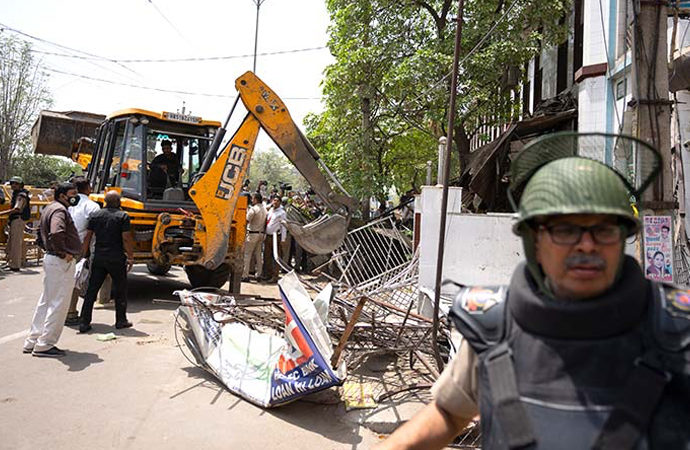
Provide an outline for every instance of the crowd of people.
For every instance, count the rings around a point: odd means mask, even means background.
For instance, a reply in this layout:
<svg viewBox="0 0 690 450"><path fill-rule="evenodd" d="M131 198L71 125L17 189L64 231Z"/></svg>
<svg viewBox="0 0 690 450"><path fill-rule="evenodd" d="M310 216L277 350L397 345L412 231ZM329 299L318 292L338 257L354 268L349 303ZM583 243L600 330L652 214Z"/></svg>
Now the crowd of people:
<svg viewBox="0 0 690 450"><path fill-rule="evenodd" d="M280 266L274 256L274 237L279 240L276 244L278 255L282 262L303 274L311 271L310 254L300 246L290 234L285 224L285 220L295 220L309 222L321 216L324 210L318 199L316 201L309 192L298 192L291 190L291 187L283 184L279 189L275 186L269 191L267 181L259 182L254 192L250 191L248 179L243 186L243 195L249 197L249 206L247 210L247 234L245 246L243 282L258 281L277 282Z"/></svg>

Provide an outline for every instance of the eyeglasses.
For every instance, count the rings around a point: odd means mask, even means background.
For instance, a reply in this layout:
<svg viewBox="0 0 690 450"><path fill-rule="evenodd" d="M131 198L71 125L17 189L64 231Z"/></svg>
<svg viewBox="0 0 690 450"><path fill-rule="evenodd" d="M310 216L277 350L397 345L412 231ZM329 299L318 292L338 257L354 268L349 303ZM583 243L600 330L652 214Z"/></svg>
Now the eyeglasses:
<svg viewBox="0 0 690 450"><path fill-rule="evenodd" d="M580 226L572 224L563 223L554 225L539 225L539 229L543 229L547 231L554 243L564 245L574 245L580 242L583 234L588 231L595 243L602 245L609 245L622 241L622 227L617 224L601 224L590 226Z"/></svg>

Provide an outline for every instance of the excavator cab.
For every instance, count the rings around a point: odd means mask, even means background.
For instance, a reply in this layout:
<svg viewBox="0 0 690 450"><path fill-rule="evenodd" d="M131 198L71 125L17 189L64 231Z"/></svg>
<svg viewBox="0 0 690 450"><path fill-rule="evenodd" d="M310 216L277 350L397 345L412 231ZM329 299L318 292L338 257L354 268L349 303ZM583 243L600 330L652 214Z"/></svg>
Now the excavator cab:
<svg viewBox="0 0 690 450"><path fill-rule="evenodd" d="M96 137L96 150L88 167L88 175L96 193L112 188L119 188L123 197L145 203L146 209L160 209L186 207L193 208L194 204L189 196L189 189L220 123L205 121L197 117L165 112L159 113L135 109L129 109L111 114L99 128Z"/></svg>

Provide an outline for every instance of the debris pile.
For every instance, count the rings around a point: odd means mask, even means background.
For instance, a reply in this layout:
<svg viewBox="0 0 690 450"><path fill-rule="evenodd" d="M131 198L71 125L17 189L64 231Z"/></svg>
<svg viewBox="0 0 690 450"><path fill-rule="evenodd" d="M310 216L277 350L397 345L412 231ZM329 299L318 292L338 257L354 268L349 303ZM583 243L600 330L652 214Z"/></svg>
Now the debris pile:
<svg viewBox="0 0 690 450"><path fill-rule="evenodd" d="M330 290L313 301L292 272L279 281L283 310L273 303L241 302L233 297L198 291L178 291L181 303L177 311L176 321L186 345L191 352L196 364L208 371L217 378L232 392L261 407L275 407L342 383L345 377L345 365L341 364L335 369L331 367L330 360L333 350L325 325ZM284 333L280 332L279 323L284 325Z"/></svg>
<svg viewBox="0 0 690 450"><path fill-rule="evenodd" d="M329 331L339 343L336 354L345 347L347 363L354 364L368 351L413 352L425 366L433 352L431 344L432 320L417 313L417 307L421 294L418 287L419 265L419 254L413 251L410 239L400 230L391 216L371 222L350 232L339 249L335 252L330 262L331 275L325 274L336 287L336 293L331 308ZM448 336L448 328L444 325L439 335ZM427 367L433 374L437 374L435 369Z"/></svg>

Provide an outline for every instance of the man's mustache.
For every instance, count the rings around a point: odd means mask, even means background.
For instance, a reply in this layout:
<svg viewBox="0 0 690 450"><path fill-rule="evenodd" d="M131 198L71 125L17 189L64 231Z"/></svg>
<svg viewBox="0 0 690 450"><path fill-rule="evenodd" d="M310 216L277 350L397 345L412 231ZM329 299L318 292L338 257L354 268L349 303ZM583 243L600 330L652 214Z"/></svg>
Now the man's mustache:
<svg viewBox="0 0 690 450"><path fill-rule="evenodd" d="M606 265L606 261L600 256L596 254L586 254L578 253L565 258L565 265L567 269L571 269L577 266L588 266L592 267L596 269L603 270Z"/></svg>

